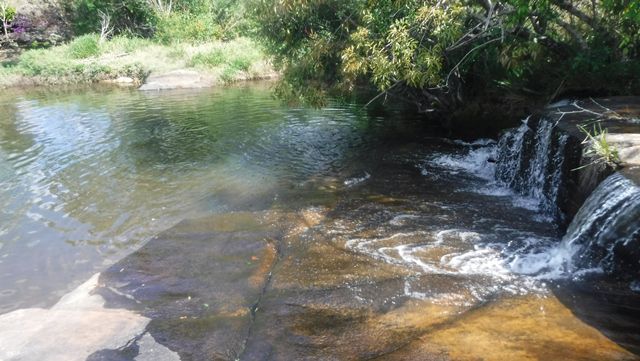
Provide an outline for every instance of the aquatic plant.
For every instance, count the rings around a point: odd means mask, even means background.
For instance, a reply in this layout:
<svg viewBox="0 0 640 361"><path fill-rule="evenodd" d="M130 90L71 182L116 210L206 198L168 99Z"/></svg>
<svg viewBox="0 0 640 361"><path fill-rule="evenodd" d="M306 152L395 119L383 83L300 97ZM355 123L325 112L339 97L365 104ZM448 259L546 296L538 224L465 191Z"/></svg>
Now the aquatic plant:
<svg viewBox="0 0 640 361"><path fill-rule="evenodd" d="M594 164L603 163L615 169L619 167L621 162L617 148L608 142L607 138L608 130L602 128L599 122L595 122L591 130L584 125L578 125L578 128L585 134L585 138L581 143L586 146L583 149L583 155L587 157L590 161L589 163L581 167L582 168Z"/></svg>

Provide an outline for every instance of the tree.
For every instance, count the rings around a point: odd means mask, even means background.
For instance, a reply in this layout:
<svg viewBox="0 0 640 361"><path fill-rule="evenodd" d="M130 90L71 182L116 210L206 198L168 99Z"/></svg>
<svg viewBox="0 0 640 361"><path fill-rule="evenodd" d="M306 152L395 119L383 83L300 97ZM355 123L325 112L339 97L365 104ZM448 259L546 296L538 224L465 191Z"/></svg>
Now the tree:
<svg viewBox="0 0 640 361"><path fill-rule="evenodd" d="M349 90L362 83L373 84L383 94L391 94L413 102L422 112L441 111L451 112L480 98L514 96L547 101L560 93L585 90L612 93L627 93L639 90L640 3L634 0L381 0L255 0L253 13L259 25L260 33L286 77L279 87L282 93L313 100L331 90Z"/></svg>
<svg viewBox="0 0 640 361"><path fill-rule="evenodd" d="M10 22L15 18L16 13L16 9L8 5L8 3L4 0L0 0L0 21L2 22L3 32L4 37L6 42L9 40L9 34L8 30Z"/></svg>

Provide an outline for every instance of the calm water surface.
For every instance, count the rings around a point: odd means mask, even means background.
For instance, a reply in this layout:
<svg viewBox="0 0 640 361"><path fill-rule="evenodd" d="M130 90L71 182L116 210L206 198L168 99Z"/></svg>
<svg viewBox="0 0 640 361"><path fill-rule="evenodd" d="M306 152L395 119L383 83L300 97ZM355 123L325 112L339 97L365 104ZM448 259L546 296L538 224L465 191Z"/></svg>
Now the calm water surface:
<svg viewBox="0 0 640 361"><path fill-rule="evenodd" d="M117 89L94 89L29 92L5 91L0 96L0 301L0 313L19 308L48 305L93 273L133 250L150 237L180 220L209 212L262 207L271 203L304 201L295 196L280 200L317 178L358 172L354 159L366 153L382 137L412 137L422 125L410 119L384 125L382 118L368 116L359 106L346 105L320 110L285 107L271 96L267 86L252 86L193 92L183 91L159 93ZM307 199L327 196L303 191Z"/></svg>

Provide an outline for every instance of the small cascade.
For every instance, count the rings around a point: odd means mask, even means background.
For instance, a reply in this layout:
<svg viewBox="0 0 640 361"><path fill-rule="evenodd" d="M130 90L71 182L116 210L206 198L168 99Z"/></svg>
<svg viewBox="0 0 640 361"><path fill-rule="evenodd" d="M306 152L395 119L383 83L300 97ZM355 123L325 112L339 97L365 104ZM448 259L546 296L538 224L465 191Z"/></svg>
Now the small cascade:
<svg viewBox="0 0 640 361"><path fill-rule="evenodd" d="M639 284L640 280L640 189L638 183L623 173L617 173L610 176L599 185L586 200L571 222L561 242L553 244L536 243L513 254L507 255L512 270L518 273L534 275L543 278L579 277L584 274L595 272L604 273ZM501 138L497 146L495 178L498 183L538 202L539 210L563 221L561 206L568 196L567 188L572 174L571 148L567 144L570 136L557 128L555 123L543 117L531 117L524 120L522 126L507 131Z"/></svg>
<svg viewBox="0 0 640 361"><path fill-rule="evenodd" d="M558 218L563 218L558 206L559 202L558 198L562 187L564 154L568 136L560 132L556 132L554 123L543 119L532 121L528 117L520 127L507 131L501 138L499 142L495 175L497 181L522 195L536 199L541 210Z"/></svg>
<svg viewBox="0 0 640 361"><path fill-rule="evenodd" d="M620 173L616 173L605 180L591 195L579 211L570 225L562 242L566 244L565 248L573 249L575 253L570 259L569 272L581 269L598 268L609 274L631 276L637 279L640 273L640 187Z"/></svg>
<svg viewBox="0 0 640 361"><path fill-rule="evenodd" d="M590 196L574 218L561 242L549 248L537 250L514 256L511 262L511 268L518 273L531 274L544 278L560 278L570 276L578 276L588 273L605 273L619 278L637 282L640 278L640 187L620 173L616 173L605 180Z"/></svg>

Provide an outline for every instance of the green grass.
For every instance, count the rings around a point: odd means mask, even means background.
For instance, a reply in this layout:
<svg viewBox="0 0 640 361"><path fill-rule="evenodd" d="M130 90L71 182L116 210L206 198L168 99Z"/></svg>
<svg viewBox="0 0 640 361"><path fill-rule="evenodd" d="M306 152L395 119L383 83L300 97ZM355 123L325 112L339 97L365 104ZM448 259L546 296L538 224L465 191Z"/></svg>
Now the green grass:
<svg viewBox="0 0 640 361"><path fill-rule="evenodd" d="M83 59L91 57L97 56L101 53L101 48L99 42L99 36L95 34L88 34L79 37L75 39L70 43L68 45L68 52L71 57L75 59Z"/></svg>
<svg viewBox="0 0 640 361"><path fill-rule="evenodd" d="M220 49L217 48L212 50L205 52L196 53L189 61L188 65L195 67L216 67L226 63L227 61L227 57L225 53Z"/></svg>
<svg viewBox="0 0 640 361"><path fill-rule="evenodd" d="M590 163L583 166L584 167L594 164L603 163L612 167L615 169L619 166L621 162L618 151L615 146L611 145L607 140L608 129L603 129L599 123L595 123L591 131L585 125L579 125L578 128L585 134L585 138L582 143L585 147L583 151L584 155L591 159Z"/></svg>
<svg viewBox="0 0 640 361"><path fill-rule="evenodd" d="M183 68L195 68L202 72L212 74L224 82L263 77L273 72L264 54L251 40L240 38L229 41L212 41L205 43L174 43L170 45L164 45L152 40L122 36L117 36L107 41L100 41L98 35L92 34L79 37L69 43L45 49L34 49L23 52L18 59L0 64L0 87L24 84L62 84L95 82L115 79L119 77L130 77L141 83L150 72L160 73Z"/></svg>
<svg viewBox="0 0 640 361"><path fill-rule="evenodd" d="M100 45L102 51L106 53L115 53L124 54L133 52L141 50L153 45L155 44L151 40L135 37L131 37L119 35L112 38L108 41L104 42Z"/></svg>
<svg viewBox="0 0 640 361"><path fill-rule="evenodd" d="M246 39L241 38L230 42L222 42L215 44L205 50L196 51L187 61L188 66L205 70L218 71L221 80L228 83L244 77L249 78L254 77L257 73L264 72L264 61L266 57L262 51L253 43Z"/></svg>

